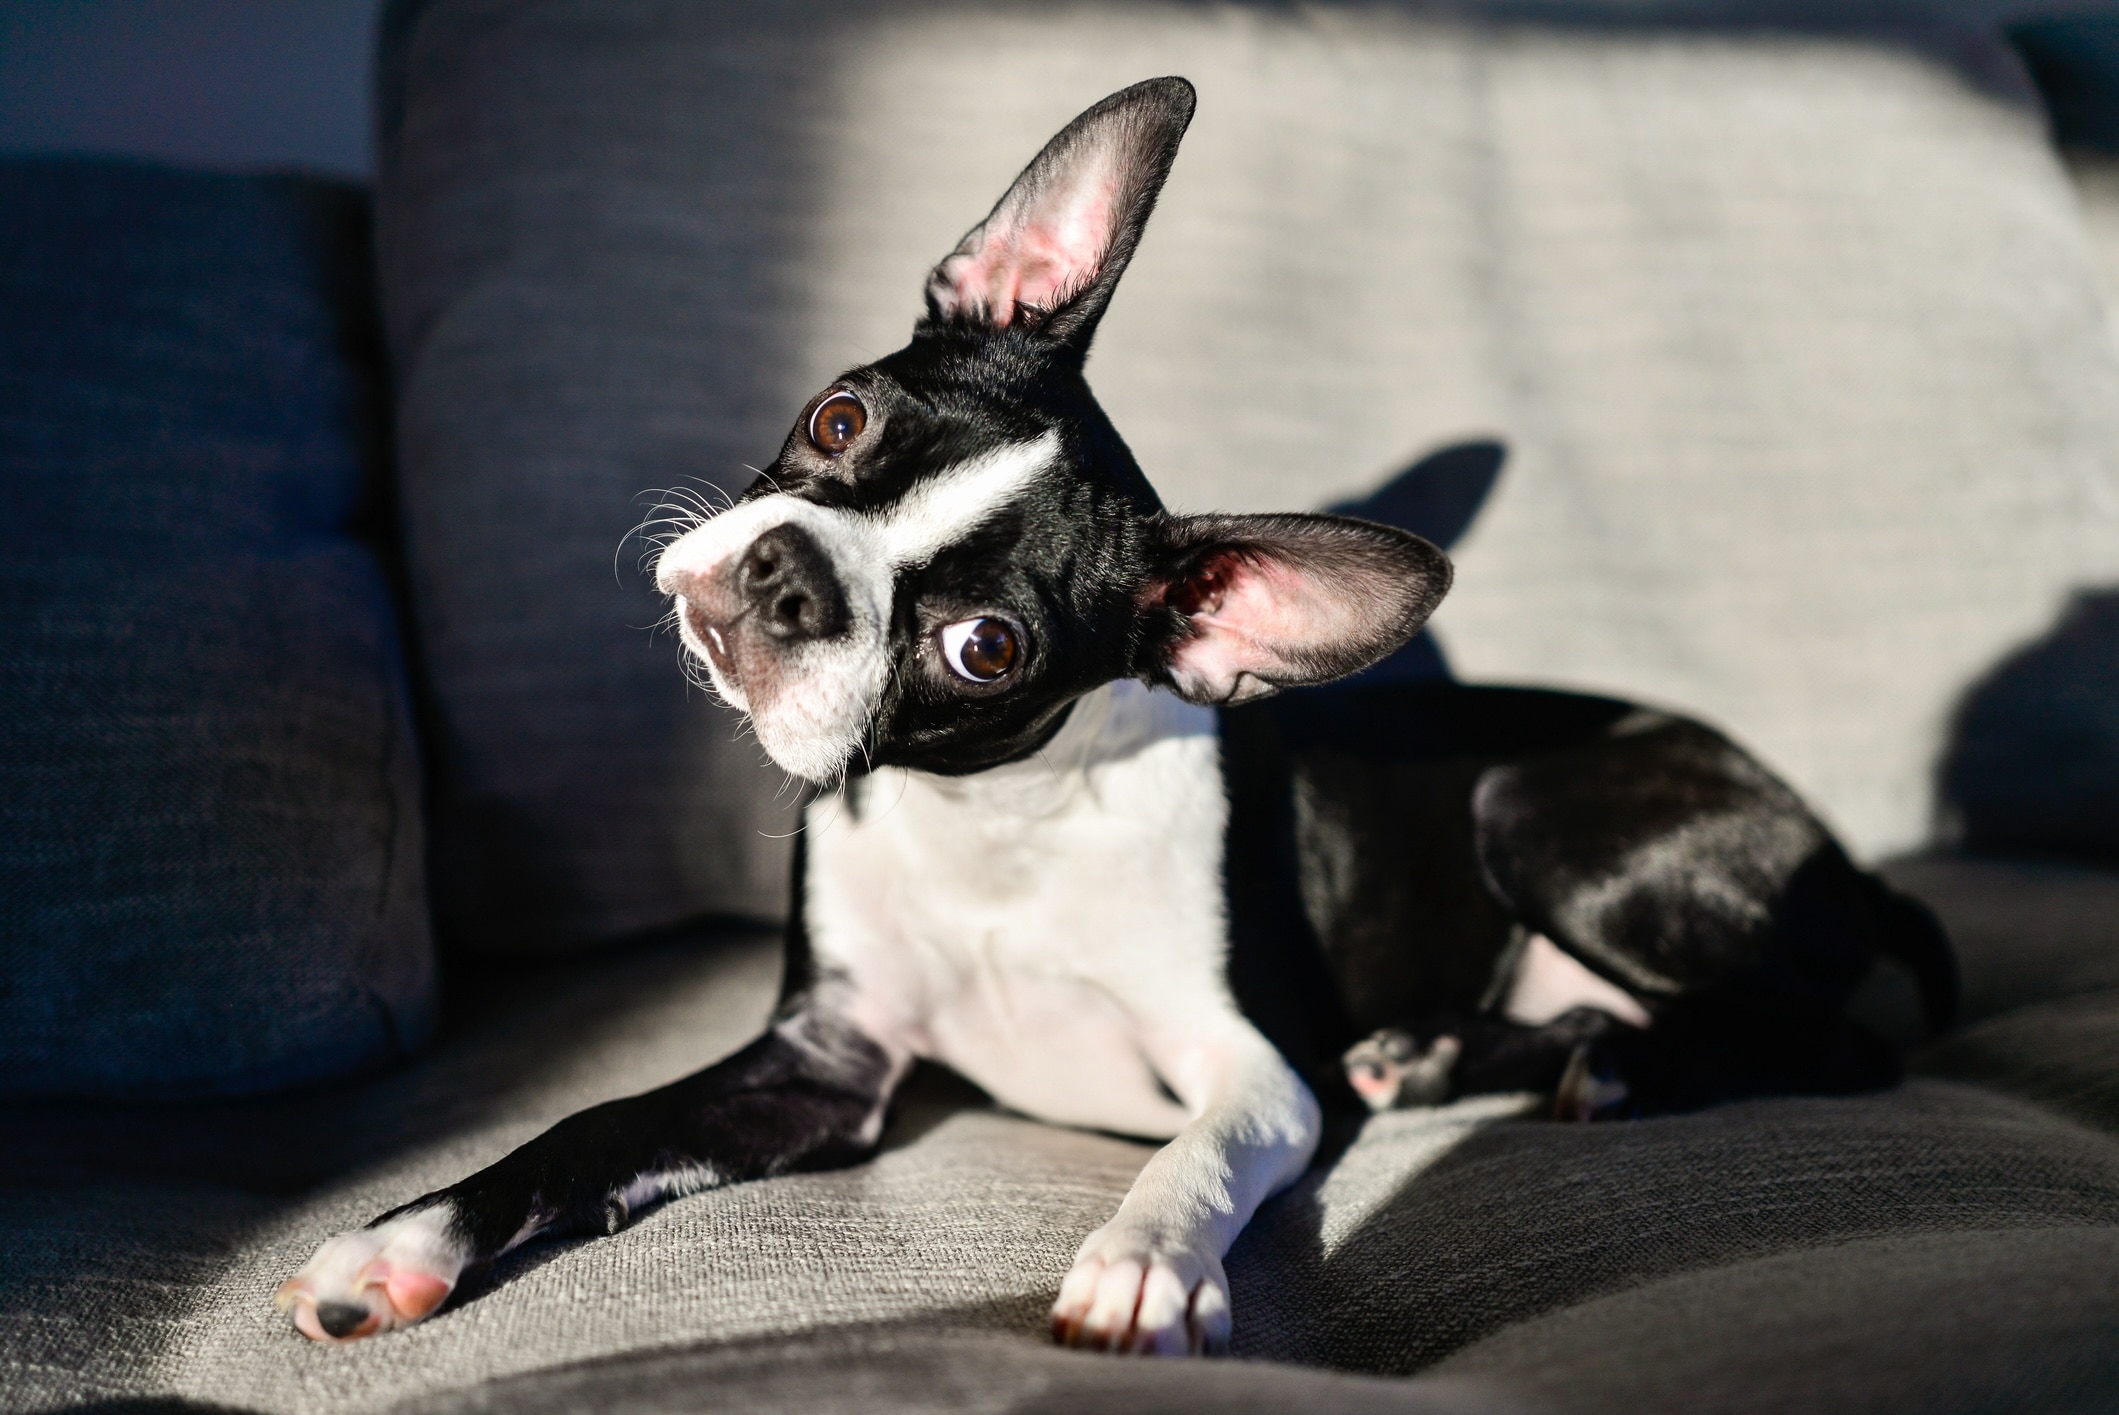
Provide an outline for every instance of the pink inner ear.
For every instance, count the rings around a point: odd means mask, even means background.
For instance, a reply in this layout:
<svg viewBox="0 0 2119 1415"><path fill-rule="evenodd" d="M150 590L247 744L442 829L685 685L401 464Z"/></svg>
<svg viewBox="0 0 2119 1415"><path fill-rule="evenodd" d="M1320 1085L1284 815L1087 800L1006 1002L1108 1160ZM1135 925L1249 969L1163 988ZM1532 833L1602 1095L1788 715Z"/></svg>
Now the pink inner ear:
<svg viewBox="0 0 2119 1415"><path fill-rule="evenodd" d="M1168 602L1188 615L1194 633L1172 655L1171 672L1187 695L1217 701L1238 701L1263 694L1295 668L1307 648L1348 633L1351 627L1346 607L1333 595L1321 591L1309 576L1270 556L1219 554L1170 594Z"/></svg>
<svg viewBox="0 0 2119 1415"><path fill-rule="evenodd" d="M951 291L945 313L982 309L994 327L1007 327L1022 308L1052 309L1093 280L1109 247L1115 215L1116 168L1101 155L1065 179L1023 199L1011 198L980 228L978 249L950 257L939 271Z"/></svg>

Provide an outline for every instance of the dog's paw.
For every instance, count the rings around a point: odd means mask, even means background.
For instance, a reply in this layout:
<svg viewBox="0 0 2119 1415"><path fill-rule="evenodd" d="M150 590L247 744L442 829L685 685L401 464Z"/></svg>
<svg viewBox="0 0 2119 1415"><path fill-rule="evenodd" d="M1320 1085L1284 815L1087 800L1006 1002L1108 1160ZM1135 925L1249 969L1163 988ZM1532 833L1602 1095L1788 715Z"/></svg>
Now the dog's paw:
<svg viewBox="0 0 2119 1415"><path fill-rule="evenodd" d="M437 1310L452 1292L464 1266L465 1244L450 1232L451 1211L445 1203L385 1220L373 1227L341 1234L325 1242L303 1268L281 1285L274 1297L275 1306L290 1315L297 1330L315 1341L342 1343L407 1326Z"/></svg>
<svg viewBox="0 0 2119 1415"><path fill-rule="evenodd" d="M1152 1238L1127 1233L1113 1225L1087 1239L1062 1285L1051 1316L1054 1339L1067 1346L1139 1354L1174 1355L1224 1353L1228 1348L1231 1323L1227 1281L1220 1261L1209 1253L1155 1242Z"/></svg>
<svg viewBox="0 0 2119 1415"><path fill-rule="evenodd" d="M1387 1028L1373 1034L1347 1051L1341 1060L1350 1085L1373 1112L1442 1103L1448 1097L1451 1074L1463 1050L1458 1037L1442 1034L1423 1050L1411 1033Z"/></svg>

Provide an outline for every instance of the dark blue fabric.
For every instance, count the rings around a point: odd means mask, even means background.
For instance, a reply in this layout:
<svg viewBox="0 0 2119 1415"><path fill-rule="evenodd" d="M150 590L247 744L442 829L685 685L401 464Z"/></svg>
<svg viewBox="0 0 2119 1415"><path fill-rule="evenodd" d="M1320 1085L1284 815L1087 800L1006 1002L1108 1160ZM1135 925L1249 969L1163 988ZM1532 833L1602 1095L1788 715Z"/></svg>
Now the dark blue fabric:
<svg viewBox="0 0 2119 1415"><path fill-rule="evenodd" d="M2013 27L2010 33L2025 60L2047 106L2055 137L2065 145L2110 153L2119 152L2119 5L2105 4L2082 12L2038 17Z"/></svg>
<svg viewBox="0 0 2119 1415"><path fill-rule="evenodd" d="M381 378L369 291L368 205L357 188L300 179L205 175L130 164L53 160L0 162L0 781L0 1092L140 1094L260 1089L342 1072L402 1054L428 1029L435 985L424 888L418 770L399 635L383 565L357 532L371 522L382 438Z"/></svg>

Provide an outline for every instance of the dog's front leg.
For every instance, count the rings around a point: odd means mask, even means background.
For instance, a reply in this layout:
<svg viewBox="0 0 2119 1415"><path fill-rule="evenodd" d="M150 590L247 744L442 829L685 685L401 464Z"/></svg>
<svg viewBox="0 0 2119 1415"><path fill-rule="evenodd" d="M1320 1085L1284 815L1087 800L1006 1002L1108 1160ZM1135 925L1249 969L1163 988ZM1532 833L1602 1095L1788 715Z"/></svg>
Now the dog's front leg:
<svg viewBox="0 0 2119 1415"><path fill-rule="evenodd" d="M1319 1142L1320 1110L1312 1093L1265 1038L1239 1022L1212 1037L1146 1038L1149 1058L1194 1116L1183 1130L1149 1160L1112 1220L1087 1238L1063 1283L1051 1317L1055 1338L1069 1345L1150 1354L1214 1353L1226 1350L1232 1322L1222 1258L1260 1203L1304 1172Z"/></svg>
<svg viewBox="0 0 2119 1415"><path fill-rule="evenodd" d="M910 1060L835 1015L810 1010L785 1017L752 1044L709 1068L656 1090L594 1107L570 1117L476 1174L327 1241L301 1270L280 1287L276 1301L303 1334L322 1341L348 1341L413 1323L438 1308L466 1272L539 1235L574 1232L615 1233L639 1210L663 1198L797 1170L836 1167L866 1156L879 1138L889 1097Z"/></svg>

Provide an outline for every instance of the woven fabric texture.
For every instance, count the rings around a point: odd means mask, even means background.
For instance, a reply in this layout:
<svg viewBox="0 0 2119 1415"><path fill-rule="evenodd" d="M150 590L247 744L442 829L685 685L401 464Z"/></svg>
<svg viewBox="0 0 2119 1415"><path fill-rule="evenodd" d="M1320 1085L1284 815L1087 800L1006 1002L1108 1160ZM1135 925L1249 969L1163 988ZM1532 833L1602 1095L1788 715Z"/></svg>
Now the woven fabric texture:
<svg viewBox="0 0 2119 1415"><path fill-rule="evenodd" d="M663 1206L613 1238L533 1245L501 1263L484 1288L411 1331L339 1349L304 1342L268 1304L272 1289L322 1238L466 1173L585 1103L666 1081L743 1042L771 1008L778 952L768 939L680 940L579 964L495 963L452 979L472 1004L431 1056L398 1074L309 1096L154 1108L16 1105L0 1113L11 1143L0 1159L0 1409L153 1397L275 1412L576 1405L695 1409L712 1372L733 1405L830 1395L826 1408L1002 1409L1039 1390L1100 1392L1167 1409L1179 1390L1145 1374L1137 1386L1048 1351L1044 1312L1079 1240L1111 1214L1150 1147L1024 1121L938 1075L915 1080L872 1164L726 1189ZM2056 1381L2093 1382L2119 1308L2108 1260L2119 1231L2119 1135L1996 1088L2036 1089L2043 1073L1997 1057L1976 1082L1927 1078L1876 1096L1759 1102L1660 1121L1583 1128L1524 1118L1507 1098L1374 1120L1256 1219L1230 1256L1239 1355L1279 1363L1259 1388L1415 1410L1552 1408L1545 1395L1578 1371L1587 1405L1655 1379L1599 1356L1596 1322L1624 1342L1677 1299L1691 1308L1689 1370L1713 1408L1837 1408L1873 1389L1924 1390L1939 1356L1922 1334L1975 1327L1994 1301L2065 1290L2074 1306L2040 1329L2058 1297L2024 1298L1985 1338L1996 1352L2035 1327ZM1294 1365L1377 1374L1451 1372L1461 1357L1471 1374L1384 1389L1306 1380ZM1525 1323L1563 1323L1567 1360L1552 1367L1506 1344ZM2063 1044L2108 1057L2119 1020L2104 1012ZM980 1365L922 1386L911 1383L937 1352L975 1352ZM1873 1299L1881 1316L1871 1329L1835 1317ZM1197 1377L1217 1393L1242 1382L1219 1371Z"/></svg>
<svg viewBox="0 0 2119 1415"><path fill-rule="evenodd" d="M312 181L211 176L120 164L53 160L0 163L0 705L0 1093L144 1094L253 1089L309 1080L404 1055L430 1025L433 994L417 763L395 615L379 558L355 533L373 498L382 448L379 351L371 302L367 199L354 189Z"/></svg>
<svg viewBox="0 0 2119 1415"><path fill-rule="evenodd" d="M431 0L396 7L385 62L383 285L398 370L412 566L441 718L439 852L449 927L490 947L567 946L706 910L770 915L781 906L787 792L749 739L685 682L626 533L668 487L716 504L777 449L793 411L839 370L898 346L916 313L923 276L1053 130L1092 99L1149 73L1184 72L1200 86L1200 115L1092 359L1091 380L1168 501L1185 508L1302 508L1360 497L1434 449L1497 438L1507 461L1457 548L1459 580L1436 620L1441 648L1464 677L1609 689L1678 705L1724 723L1815 799L1860 852L1879 856L1942 836L2111 856L2105 801L2119 777L2112 697L2065 688L2111 654L2112 616L2068 607L2119 579L2119 360L2078 205L2021 71L1997 33L1950 30L1939 11L1897 28L1680 5L1605 24L1562 7L945 5L663 4L647 0Z"/></svg>

